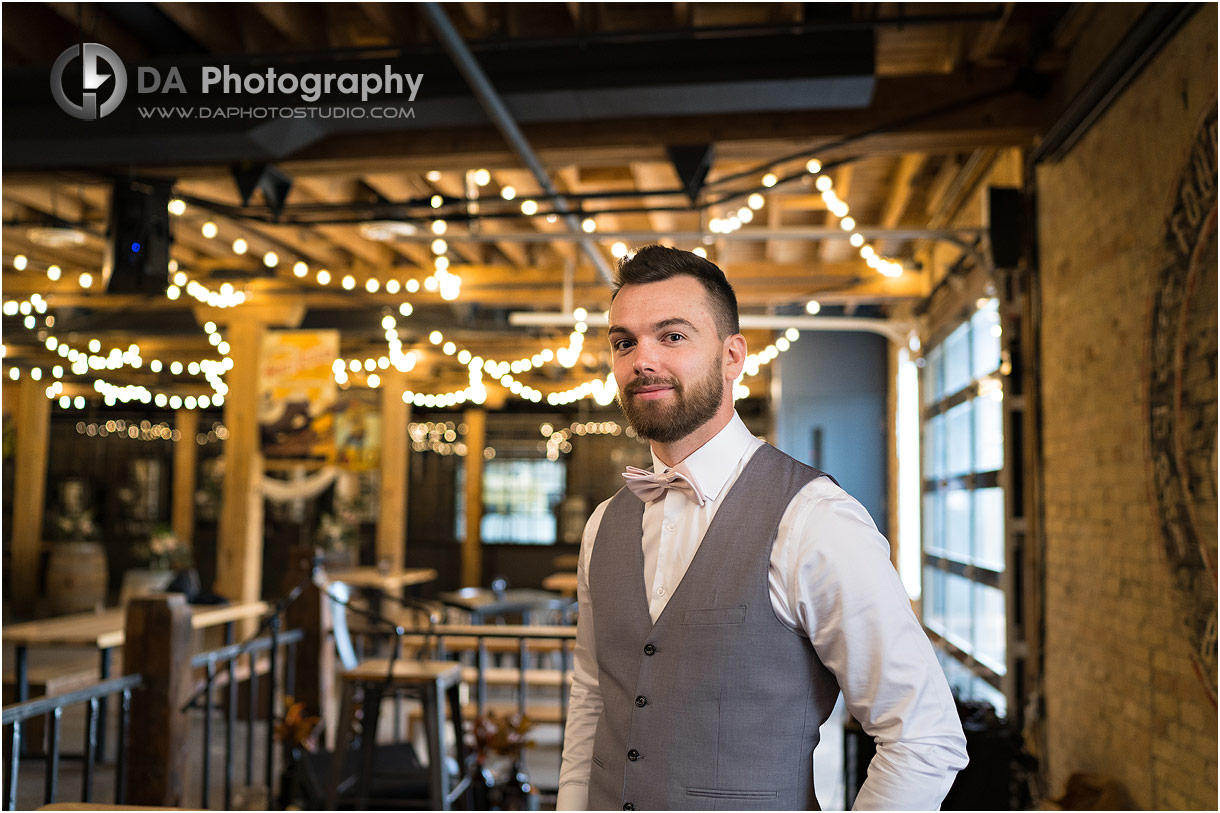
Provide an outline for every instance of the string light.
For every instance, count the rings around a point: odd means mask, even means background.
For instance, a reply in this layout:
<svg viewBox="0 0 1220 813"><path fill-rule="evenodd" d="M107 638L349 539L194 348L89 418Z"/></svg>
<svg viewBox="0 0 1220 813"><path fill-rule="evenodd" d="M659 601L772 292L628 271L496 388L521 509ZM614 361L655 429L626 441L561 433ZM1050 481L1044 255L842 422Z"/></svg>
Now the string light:
<svg viewBox="0 0 1220 813"><path fill-rule="evenodd" d="M820 193L829 211L838 218L840 227L845 231L851 232L849 239L850 244L857 249L868 265L884 275L891 278L901 276L905 269L900 261L879 255L874 247L867 244L863 235L856 231L857 223L849 214L849 208L846 202L839 199L834 190L833 180L829 175L821 174L822 164L816 159L810 159L805 166L808 171L817 176L814 183L815 187Z"/></svg>
<svg viewBox="0 0 1220 813"><path fill-rule="evenodd" d="M164 422L154 423L144 419L138 423L119 419L102 422L92 422L78 421L75 426L77 434L93 437L106 437L111 435L120 438L150 441L166 440L175 442L181 439L181 431Z"/></svg>
<svg viewBox="0 0 1220 813"><path fill-rule="evenodd" d="M466 456L468 449L467 444L459 439L468 433L468 426L464 423L455 424L452 420L442 422L413 422L408 425L408 434L411 439L413 452L432 452L444 455Z"/></svg>

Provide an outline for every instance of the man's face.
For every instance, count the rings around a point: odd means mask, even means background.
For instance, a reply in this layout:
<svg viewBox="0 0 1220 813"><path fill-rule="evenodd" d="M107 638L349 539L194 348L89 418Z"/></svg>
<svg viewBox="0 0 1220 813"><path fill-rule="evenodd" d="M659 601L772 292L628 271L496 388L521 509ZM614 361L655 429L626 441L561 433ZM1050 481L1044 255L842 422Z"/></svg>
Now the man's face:
<svg viewBox="0 0 1220 813"><path fill-rule="evenodd" d="M674 443L706 425L727 402L725 370L723 341L718 337L711 304L701 283L693 277L679 276L659 282L626 286L619 291L611 307L609 333L620 405L625 415L640 436L662 443Z"/></svg>

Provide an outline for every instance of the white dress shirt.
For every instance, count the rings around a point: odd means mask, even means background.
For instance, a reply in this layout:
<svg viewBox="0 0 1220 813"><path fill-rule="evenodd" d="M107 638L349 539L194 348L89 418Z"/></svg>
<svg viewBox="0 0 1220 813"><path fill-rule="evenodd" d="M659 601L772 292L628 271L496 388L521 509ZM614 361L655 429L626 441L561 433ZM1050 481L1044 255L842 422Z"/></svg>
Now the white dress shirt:
<svg viewBox="0 0 1220 813"><path fill-rule="evenodd" d="M888 556L888 544L862 506L827 477L813 479L795 496L782 517L770 558L769 589L776 616L783 624L809 637L822 663L836 676L849 711L877 741L877 751L853 809L938 809L955 776L967 763L964 736L947 682ZM680 490L672 490L644 507L642 548L650 615L655 623L684 575L723 499L761 443L735 413L728 426L675 467L696 482L706 499L702 507ZM587 567L608 500L596 507L584 531L578 565L579 623L574 658L574 672L557 804L559 810L586 810L593 741L602 707ZM654 472L668 471L654 455Z"/></svg>

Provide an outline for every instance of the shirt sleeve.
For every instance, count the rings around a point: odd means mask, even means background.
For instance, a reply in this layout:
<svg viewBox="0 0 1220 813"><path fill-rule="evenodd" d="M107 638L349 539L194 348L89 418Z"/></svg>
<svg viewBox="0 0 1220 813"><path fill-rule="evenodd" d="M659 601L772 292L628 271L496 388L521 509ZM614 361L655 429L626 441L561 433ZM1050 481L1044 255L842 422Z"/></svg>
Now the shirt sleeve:
<svg viewBox="0 0 1220 813"><path fill-rule="evenodd" d="M556 806L556 810L588 810L588 786L594 738L603 703L600 692L588 574L588 568L593 546L607 503L603 502L595 509L584 529L577 571L578 625L574 655L573 674Z"/></svg>
<svg viewBox="0 0 1220 813"><path fill-rule="evenodd" d="M826 478L819 478L802 489L784 514L777 539L784 566L772 570L779 617L788 616L808 635L822 663L836 676L848 709L878 745L853 810L938 810L956 775L967 763L964 735L949 687L928 639L911 608L908 597L888 557L888 545L861 504Z"/></svg>

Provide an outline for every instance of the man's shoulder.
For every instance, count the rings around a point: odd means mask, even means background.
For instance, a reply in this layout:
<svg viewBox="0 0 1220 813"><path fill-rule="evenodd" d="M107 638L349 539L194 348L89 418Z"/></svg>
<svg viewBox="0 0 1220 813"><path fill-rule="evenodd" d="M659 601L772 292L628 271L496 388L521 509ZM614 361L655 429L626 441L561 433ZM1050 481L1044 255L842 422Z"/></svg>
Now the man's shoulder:
<svg viewBox="0 0 1220 813"><path fill-rule="evenodd" d="M764 440L754 453L755 456L764 455L769 456L772 465L779 465L787 467L793 477L810 481L825 479L838 488L838 482L831 474L806 463L781 450Z"/></svg>

